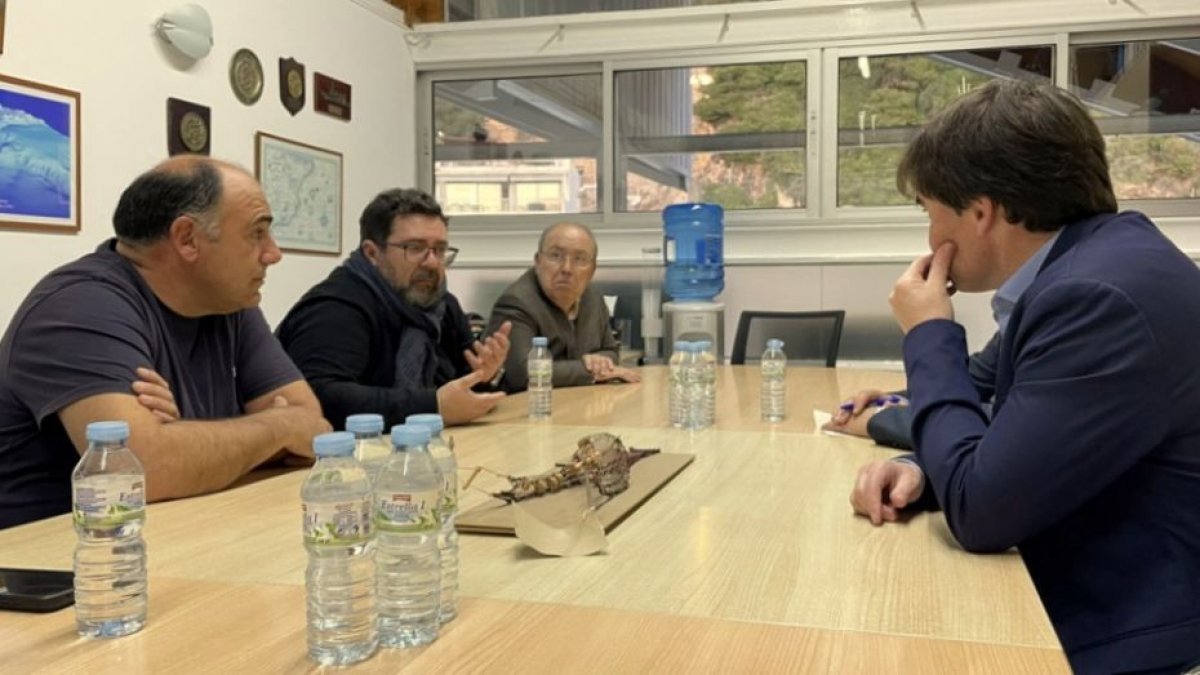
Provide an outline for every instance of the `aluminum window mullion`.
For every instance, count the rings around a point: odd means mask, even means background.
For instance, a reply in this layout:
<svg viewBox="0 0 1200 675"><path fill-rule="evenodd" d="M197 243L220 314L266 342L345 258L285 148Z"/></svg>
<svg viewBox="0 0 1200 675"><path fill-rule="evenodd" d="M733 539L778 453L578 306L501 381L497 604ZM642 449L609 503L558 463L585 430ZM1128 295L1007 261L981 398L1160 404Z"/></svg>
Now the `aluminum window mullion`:
<svg viewBox="0 0 1200 675"><path fill-rule="evenodd" d="M821 115L824 121L820 135L820 206L819 217L823 219L835 218L838 209L837 190L838 168L838 66L842 52L839 48L822 50L821 90L820 103Z"/></svg>
<svg viewBox="0 0 1200 675"><path fill-rule="evenodd" d="M821 87L824 80L823 59L823 50L814 49L805 54L806 91L805 95L806 143L806 194L804 215L820 214L824 201L822 191L823 180L821 169L822 148L820 147L823 123Z"/></svg>
<svg viewBox="0 0 1200 675"><path fill-rule="evenodd" d="M615 128L616 111L615 88L615 75L611 61L605 61L602 65L602 123L600 165L597 172L598 207L603 221L607 222L616 211L617 194L624 195L624 161L618 173Z"/></svg>

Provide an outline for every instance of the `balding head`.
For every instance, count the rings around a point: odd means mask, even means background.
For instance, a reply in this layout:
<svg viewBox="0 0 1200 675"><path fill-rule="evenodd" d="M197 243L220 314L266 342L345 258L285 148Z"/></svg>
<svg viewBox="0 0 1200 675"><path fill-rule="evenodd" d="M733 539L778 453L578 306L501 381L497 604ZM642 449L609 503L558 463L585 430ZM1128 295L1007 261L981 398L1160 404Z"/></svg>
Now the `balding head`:
<svg viewBox="0 0 1200 675"><path fill-rule="evenodd" d="M588 227L579 223L565 222L561 222L552 225L544 229L540 236L538 244L538 252L544 252L547 241L552 235L561 232L577 231L587 237L591 245L591 253L593 260L597 258L598 254L598 245L594 235Z"/></svg>
<svg viewBox="0 0 1200 675"><path fill-rule="evenodd" d="M576 223L558 223L545 229L539 240L539 251L535 255L535 272L542 290L556 306L569 315L582 296L595 273L597 247L596 240L588 227Z"/></svg>
<svg viewBox="0 0 1200 675"><path fill-rule="evenodd" d="M138 177L123 191L113 216L114 229L119 239L126 244L141 245L149 244L166 237L173 222L182 215L191 216L212 239L217 236L217 216L223 190L223 174L233 172L249 175L245 170L231 163L196 155L178 155L163 162Z"/></svg>

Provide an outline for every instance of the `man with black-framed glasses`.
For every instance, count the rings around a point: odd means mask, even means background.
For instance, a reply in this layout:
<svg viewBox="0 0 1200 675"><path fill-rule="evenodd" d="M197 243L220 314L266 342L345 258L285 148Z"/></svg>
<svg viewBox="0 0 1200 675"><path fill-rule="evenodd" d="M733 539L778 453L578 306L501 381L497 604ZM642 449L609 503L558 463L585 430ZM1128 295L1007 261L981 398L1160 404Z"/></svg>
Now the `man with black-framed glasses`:
<svg viewBox="0 0 1200 675"><path fill-rule="evenodd" d="M596 270L598 247L591 230L582 224L565 222L552 225L542 232L534 258L534 265L504 291L493 307L489 325L492 329L511 324L511 338L516 347L508 353L504 386L509 393L527 389L527 349L533 336L547 336L554 361L552 380L555 387L586 385L608 381L640 382L640 376L636 370L617 365L617 345L610 329L610 316L601 296L590 284Z"/></svg>
<svg viewBox="0 0 1200 675"><path fill-rule="evenodd" d="M505 394L497 390L509 348L510 325L501 325L483 341L474 341L459 301L446 290L446 271L459 250L448 245L448 221L434 198L417 189L393 189L381 193L365 208L360 219L360 246L324 280L303 296L277 328L277 336L315 390L330 420L340 425L348 414L381 413L389 426L414 413L440 413L448 424L466 423L490 411Z"/></svg>

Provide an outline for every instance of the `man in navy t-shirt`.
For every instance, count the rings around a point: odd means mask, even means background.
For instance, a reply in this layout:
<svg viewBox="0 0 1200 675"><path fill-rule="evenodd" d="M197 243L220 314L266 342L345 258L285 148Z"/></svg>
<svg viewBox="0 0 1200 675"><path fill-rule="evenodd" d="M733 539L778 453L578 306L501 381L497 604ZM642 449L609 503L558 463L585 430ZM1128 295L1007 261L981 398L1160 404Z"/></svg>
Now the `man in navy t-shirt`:
<svg viewBox="0 0 1200 675"><path fill-rule="evenodd" d="M257 305L267 269L282 257L270 233L271 213L259 184L241 168L206 158L184 155L167 161L136 179L122 194L113 218L117 237L101 244L95 252L55 270L38 283L14 315L0 343L0 528L67 512L71 505L70 474L85 446L85 425L98 420L127 420L131 430L130 445L145 467L147 498L152 501L194 495L222 489L258 465L282 453L311 458L311 437L329 429L315 396L272 335Z"/></svg>

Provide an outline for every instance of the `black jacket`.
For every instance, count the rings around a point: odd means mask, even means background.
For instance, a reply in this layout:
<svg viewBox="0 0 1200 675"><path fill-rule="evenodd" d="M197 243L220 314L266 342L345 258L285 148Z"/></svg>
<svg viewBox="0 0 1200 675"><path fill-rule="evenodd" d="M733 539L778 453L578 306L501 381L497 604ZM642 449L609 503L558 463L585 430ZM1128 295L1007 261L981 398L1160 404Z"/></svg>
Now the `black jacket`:
<svg viewBox="0 0 1200 675"><path fill-rule="evenodd" d="M404 317L387 311L365 282L344 266L339 266L323 281L306 293L289 312L275 332L284 348L307 379L319 399L326 417L336 428L343 428L346 415L375 412L384 416L386 427L402 423L408 414L438 412L436 389L451 379L438 374L431 382L412 382L410 386L394 387L396 353L402 328L407 324ZM440 374L451 370L456 378L468 374L471 369L462 352L472 344L470 329L461 306L453 295L447 294L437 357L448 367L437 368Z"/></svg>

